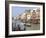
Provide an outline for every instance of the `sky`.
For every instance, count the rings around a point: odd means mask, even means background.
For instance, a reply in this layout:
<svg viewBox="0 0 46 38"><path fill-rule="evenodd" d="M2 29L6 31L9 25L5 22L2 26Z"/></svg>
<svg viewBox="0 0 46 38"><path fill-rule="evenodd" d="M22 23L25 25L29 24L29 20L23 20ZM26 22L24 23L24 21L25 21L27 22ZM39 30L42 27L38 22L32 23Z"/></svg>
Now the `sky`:
<svg viewBox="0 0 46 38"><path fill-rule="evenodd" d="M38 7L23 7L13 6L12 9L12 14L13 18L15 16L21 15L20 14L24 13L25 10L29 10L30 9L31 10L36 8Z"/></svg>

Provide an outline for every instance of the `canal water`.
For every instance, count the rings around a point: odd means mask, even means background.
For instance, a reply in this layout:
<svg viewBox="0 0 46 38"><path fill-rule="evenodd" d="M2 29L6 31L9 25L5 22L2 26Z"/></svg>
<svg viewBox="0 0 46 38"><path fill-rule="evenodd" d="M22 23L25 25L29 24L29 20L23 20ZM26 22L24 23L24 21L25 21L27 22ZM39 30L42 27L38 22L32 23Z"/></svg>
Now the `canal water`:
<svg viewBox="0 0 46 38"><path fill-rule="evenodd" d="M14 32L14 29L18 28L19 25L19 28L22 30L20 31L31 30L40 30L40 24L32 24L32 22L30 26L26 26L28 25L25 26L26 25L22 22L20 21L22 20L13 20L13 24L12 27L14 28L12 28ZM15 31L16 31L16 30L15 29Z"/></svg>

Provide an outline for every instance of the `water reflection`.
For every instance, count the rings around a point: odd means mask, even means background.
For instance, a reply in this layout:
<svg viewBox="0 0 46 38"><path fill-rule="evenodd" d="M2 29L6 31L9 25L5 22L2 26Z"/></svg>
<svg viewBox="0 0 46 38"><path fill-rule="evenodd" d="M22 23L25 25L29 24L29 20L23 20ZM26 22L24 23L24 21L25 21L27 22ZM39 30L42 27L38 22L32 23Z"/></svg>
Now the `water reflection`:
<svg viewBox="0 0 46 38"><path fill-rule="evenodd" d="M22 31L26 30L25 23L21 22L21 20L15 19L17 20L13 20L12 27L12 31Z"/></svg>

